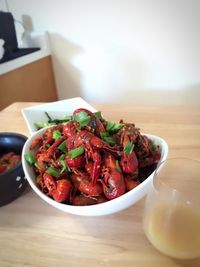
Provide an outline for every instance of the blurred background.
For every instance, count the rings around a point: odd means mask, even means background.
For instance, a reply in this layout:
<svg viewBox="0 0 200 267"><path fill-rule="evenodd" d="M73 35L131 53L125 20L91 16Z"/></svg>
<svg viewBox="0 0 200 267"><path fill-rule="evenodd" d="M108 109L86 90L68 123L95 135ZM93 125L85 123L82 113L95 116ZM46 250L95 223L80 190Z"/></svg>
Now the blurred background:
<svg viewBox="0 0 200 267"><path fill-rule="evenodd" d="M200 43L200 0L83 0L6 0L0 0L0 10L10 11L16 19L22 22L26 31L40 32L47 31L49 40L58 99L80 96L90 103L116 103L139 104L200 104L200 55L199 51ZM18 26L17 33L20 42L23 29Z"/></svg>

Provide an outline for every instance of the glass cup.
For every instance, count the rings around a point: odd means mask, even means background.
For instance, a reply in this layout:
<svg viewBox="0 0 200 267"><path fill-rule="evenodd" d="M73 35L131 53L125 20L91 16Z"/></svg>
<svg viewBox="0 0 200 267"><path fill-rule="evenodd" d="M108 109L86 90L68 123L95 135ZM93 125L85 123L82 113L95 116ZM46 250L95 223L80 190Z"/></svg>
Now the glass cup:
<svg viewBox="0 0 200 267"><path fill-rule="evenodd" d="M146 198L143 221L144 229L146 236L153 245L156 248L161 252L171 257L179 259L192 259L200 257L200 162L195 160L183 158L171 158L161 163L157 168L149 191Z"/></svg>

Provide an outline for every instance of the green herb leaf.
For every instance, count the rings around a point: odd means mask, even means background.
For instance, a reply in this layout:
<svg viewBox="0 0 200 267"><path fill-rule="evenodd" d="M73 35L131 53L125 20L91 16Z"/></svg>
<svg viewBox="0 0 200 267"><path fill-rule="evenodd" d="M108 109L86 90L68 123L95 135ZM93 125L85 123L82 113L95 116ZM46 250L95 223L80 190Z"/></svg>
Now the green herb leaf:
<svg viewBox="0 0 200 267"><path fill-rule="evenodd" d="M81 128L82 128L90 123L90 117L85 111L82 111L78 112L78 113L74 115L74 121L75 119L78 123L79 122Z"/></svg>
<svg viewBox="0 0 200 267"><path fill-rule="evenodd" d="M26 161L31 165L32 165L36 162L36 158L33 152L31 151L29 151L29 152L24 155L26 156L24 156Z"/></svg>
<svg viewBox="0 0 200 267"><path fill-rule="evenodd" d="M124 147L124 153L127 154L131 154L133 150L135 145L131 142L129 141L127 141Z"/></svg>
<svg viewBox="0 0 200 267"><path fill-rule="evenodd" d="M55 130L53 133L53 139L55 139L55 141L59 140L62 136L61 132L59 130Z"/></svg>
<svg viewBox="0 0 200 267"><path fill-rule="evenodd" d="M80 146L76 148L69 151L68 152L69 155L71 159L75 158L83 154L85 150L84 151L84 147Z"/></svg>
<svg viewBox="0 0 200 267"><path fill-rule="evenodd" d="M117 123L110 121L108 121L106 126L106 130L111 133L115 133L119 131L123 126L123 124Z"/></svg>

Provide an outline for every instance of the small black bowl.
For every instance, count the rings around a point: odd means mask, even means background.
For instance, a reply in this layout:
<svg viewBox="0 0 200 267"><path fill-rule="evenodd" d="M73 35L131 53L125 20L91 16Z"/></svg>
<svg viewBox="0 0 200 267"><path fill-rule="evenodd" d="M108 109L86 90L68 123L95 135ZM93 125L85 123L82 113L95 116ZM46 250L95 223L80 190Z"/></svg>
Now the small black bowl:
<svg viewBox="0 0 200 267"><path fill-rule="evenodd" d="M22 166L22 163L20 162L13 168L1 174L0 175L0 206L6 205L20 196L26 188L28 184L28 183L25 177ZM3 132L5 133L0 133L0 154L2 154L10 152L14 152L19 155L21 155L24 144L26 142L27 138L26 136L16 133L9 133Z"/></svg>

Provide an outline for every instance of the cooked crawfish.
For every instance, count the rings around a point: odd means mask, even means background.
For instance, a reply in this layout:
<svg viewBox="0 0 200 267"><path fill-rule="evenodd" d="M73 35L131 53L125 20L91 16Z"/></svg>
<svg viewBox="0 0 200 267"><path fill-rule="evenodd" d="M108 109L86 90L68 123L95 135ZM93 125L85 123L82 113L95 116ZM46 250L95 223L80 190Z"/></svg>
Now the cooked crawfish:
<svg viewBox="0 0 200 267"><path fill-rule="evenodd" d="M126 123L122 120L117 124L111 121L109 122L102 118L100 114L93 113L87 109L81 108L74 111L70 121L65 124L60 124L47 129L37 138L33 142L30 149L33 151L35 159L33 166L36 176L36 181L42 192L58 202L74 205L92 205L104 202L118 197L138 186L147 176L145 176L153 171L160 158L160 148L154 144L147 136L141 134L138 128L132 123Z"/></svg>
<svg viewBox="0 0 200 267"><path fill-rule="evenodd" d="M86 128L87 130L92 132L93 133L97 134L99 137L100 133L100 132L104 132L105 131L105 127L103 123L101 122L99 118L95 116L92 112L88 110L83 108L78 108L80 109L76 109L73 113L73 115L75 115L79 113L80 112L84 112L90 116L90 124L86 126Z"/></svg>
<svg viewBox="0 0 200 267"><path fill-rule="evenodd" d="M126 190L129 191L131 190L140 184L140 180L138 178L138 172L139 174L138 170L134 173L129 175L125 175L124 178L125 180Z"/></svg>
<svg viewBox="0 0 200 267"><path fill-rule="evenodd" d="M122 150L120 162L122 169L125 174L133 174L138 168L138 160L135 153L133 149L128 152L125 152L125 148L128 142L130 145L135 146L136 141L139 135L139 132L137 128L136 129L134 124L128 124L126 123L121 130L121 143L123 151Z"/></svg>
<svg viewBox="0 0 200 267"><path fill-rule="evenodd" d="M80 206L84 206L98 204L102 203L107 201L107 199L103 196L102 195L94 197L94 196L91 197L90 195L80 194L82 195L77 195L73 198L72 199L71 204L73 205Z"/></svg>
<svg viewBox="0 0 200 267"><path fill-rule="evenodd" d="M106 158L105 159L105 167L103 167L102 174L103 180L101 180L103 186L103 190L106 197L111 200L124 194L126 190L124 178L122 172L121 172L117 169L116 164L114 157L110 154L107 154Z"/></svg>
<svg viewBox="0 0 200 267"><path fill-rule="evenodd" d="M71 176L71 180L72 178L73 183L78 190L83 193L90 196L98 196L102 194L103 193L103 189L101 183L99 182L97 182L94 186L90 180L89 176L85 173L86 174L79 172L76 171L76 173L72 173Z"/></svg>
<svg viewBox="0 0 200 267"><path fill-rule="evenodd" d="M90 160L94 161L93 162L93 166L92 170L91 175L92 184L94 185L97 181L99 177L100 174L101 156L99 152L101 150L109 151L115 153L116 153L116 149L115 149L99 138L92 133L85 130L82 130L78 131L74 139L74 148L78 147L82 145L84 146L86 152L85 157L87 163ZM81 160L80 161L78 166L75 164L78 167L84 166L85 162ZM73 159L71 163L70 161L70 165L72 165Z"/></svg>
<svg viewBox="0 0 200 267"><path fill-rule="evenodd" d="M58 202L65 202L69 200L72 186L70 182L66 179L63 179L55 181L51 174L47 174L49 173L44 173L42 181L40 177L40 181L38 181L39 185L46 188L48 192L47 193L49 196L54 197L52 198ZM44 188L43 189L44 191Z"/></svg>
<svg viewBox="0 0 200 267"><path fill-rule="evenodd" d="M16 154L15 152L10 152L6 153L2 155L0 155L0 174L15 167L21 160L21 156Z"/></svg>

